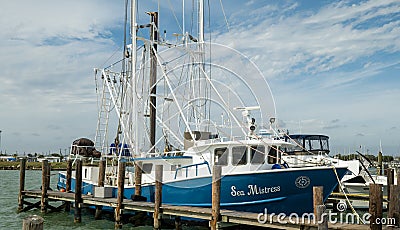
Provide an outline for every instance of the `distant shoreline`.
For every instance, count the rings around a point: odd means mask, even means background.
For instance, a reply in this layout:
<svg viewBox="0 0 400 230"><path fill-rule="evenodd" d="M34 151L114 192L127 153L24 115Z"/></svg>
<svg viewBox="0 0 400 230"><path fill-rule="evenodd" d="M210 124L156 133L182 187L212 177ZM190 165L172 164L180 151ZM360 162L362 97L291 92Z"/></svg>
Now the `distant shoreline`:
<svg viewBox="0 0 400 230"><path fill-rule="evenodd" d="M15 170L20 170L18 166L18 168L12 167L0 167L0 170L12 170L17 171ZM66 171L66 168L52 168L51 171ZM26 170L38 171L42 170L42 168L26 168Z"/></svg>
<svg viewBox="0 0 400 230"><path fill-rule="evenodd" d="M0 170L20 170L20 162L9 162L3 161L5 162L0 161ZM52 172L53 171L62 171L66 170L67 166L67 162L53 162L55 163L50 163ZM26 165L26 170L41 170L42 168L42 163L40 162L27 162Z"/></svg>

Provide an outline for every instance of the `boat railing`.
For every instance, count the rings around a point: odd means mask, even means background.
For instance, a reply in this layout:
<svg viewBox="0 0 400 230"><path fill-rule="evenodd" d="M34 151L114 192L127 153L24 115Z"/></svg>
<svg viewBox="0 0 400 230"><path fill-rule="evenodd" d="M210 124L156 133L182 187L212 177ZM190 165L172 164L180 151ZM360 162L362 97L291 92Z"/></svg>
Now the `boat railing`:
<svg viewBox="0 0 400 230"><path fill-rule="evenodd" d="M176 179L177 176L179 171L186 169L186 179L188 176L188 169L194 167L196 168L196 174L194 175L198 176L198 167L202 165L207 165L208 172L211 174L211 170L208 162L206 161L205 161L201 163L192 164L183 166L176 168L175 173L174 179Z"/></svg>
<svg viewBox="0 0 400 230"><path fill-rule="evenodd" d="M79 157L79 159L83 159L93 157L93 151L95 150L94 146L84 146L73 144L71 144L69 156L69 159L73 159L73 164ZM89 154L90 153L92 154Z"/></svg>

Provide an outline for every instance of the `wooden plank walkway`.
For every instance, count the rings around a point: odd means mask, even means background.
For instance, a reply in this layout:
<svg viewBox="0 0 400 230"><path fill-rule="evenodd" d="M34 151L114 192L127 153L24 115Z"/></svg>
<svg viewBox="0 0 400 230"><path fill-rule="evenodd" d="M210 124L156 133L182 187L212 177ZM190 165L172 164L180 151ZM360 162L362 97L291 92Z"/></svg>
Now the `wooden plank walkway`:
<svg viewBox="0 0 400 230"><path fill-rule="evenodd" d="M278 218L276 215L271 217L267 215L267 221L263 223L258 222L258 213L241 212L237 211L220 209L221 223L229 223L240 224L277 229L317 229L318 225L307 219L302 223L294 224L288 217L284 218ZM161 209L162 215L178 216L194 218L210 221L211 219L211 208L206 208L187 206L177 206L165 204L162 204ZM152 213L154 212L154 203L149 202L133 201L129 199L123 199L123 210L142 211ZM106 207L117 208L117 198L98 198L87 195L82 195L83 204L87 206L96 205ZM53 201L64 201L75 202L75 194L57 191L47 191L47 199ZM369 229L369 225L358 225L333 223L329 223L329 229ZM41 198L41 190L27 190L22 192L25 198Z"/></svg>

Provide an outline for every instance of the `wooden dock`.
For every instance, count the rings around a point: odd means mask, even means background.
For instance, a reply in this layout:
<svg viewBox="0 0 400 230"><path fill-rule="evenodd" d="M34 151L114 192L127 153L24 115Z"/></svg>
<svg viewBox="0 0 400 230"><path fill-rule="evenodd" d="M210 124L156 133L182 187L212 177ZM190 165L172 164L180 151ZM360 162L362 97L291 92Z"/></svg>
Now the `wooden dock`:
<svg viewBox="0 0 400 230"><path fill-rule="evenodd" d="M288 217L279 219L275 216L271 217L267 215L267 223L259 223L258 218L259 214L255 213L243 212L220 209L220 219L219 223L226 223L241 224L262 227L277 229L318 229L318 224L312 224L313 221L308 219L303 223L291 223L291 221ZM187 217L210 221L212 218L212 213L210 208L205 208L186 206L178 206L163 204L160 208L160 212L162 215ZM101 206L105 207L116 208L118 204L117 202L117 198L97 198L87 195L82 195L83 206L87 207L92 206ZM133 201L130 199L124 199L122 205L124 210L135 211L140 211L152 213L154 212L155 204L150 202ZM75 202L75 194L57 191L47 191L47 199L50 201L60 201ZM332 224L329 224L329 229L369 229L368 225L333 224ZM40 190L29 190L27 191L23 191L25 198L33 198L40 199L42 195ZM272 223L268 220L272 218Z"/></svg>
<svg viewBox="0 0 400 230"><path fill-rule="evenodd" d="M102 207L114 208L115 218L115 228L122 228L121 214L126 211L153 213L154 229L161 229L161 218L170 216L175 217L176 223L176 229L181 229L180 217L185 217L208 221L210 225L211 229L218 229L220 225L225 223L255 226L273 229L358 229L393 229L392 227L377 225L328 223L327 217L321 214L325 213L325 206L319 201L323 194L315 194L323 191L320 187L314 187L314 206L317 214L316 219L321 221L315 223L308 215L306 219L299 218L296 222L288 216L284 217L277 215L270 215L229 210L220 209L219 196L214 194L219 192L221 172L217 167L213 169L213 197L212 208L205 208L186 206L176 206L161 203L162 187L162 173L157 175L156 194L158 202L149 202L135 201L123 198L123 184L124 178L119 176L118 190L118 198L100 198L79 193L81 185L81 171L82 164L78 161L76 165L76 189L77 193L48 190L49 182L49 167L47 162L43 162L42 185L42 190L24 190L24 184L25 176L24 167L21 166L20 179L19 211L25 211L36 207L46 214L47 209L54 210L61 210L70 211L70 204L74 203L74 222L81 222L81 209L89 206L96 207L96 217L100 216ZM382 210L379 210L379 205L382 201L378 195L374 202L374 210L370 210L371 215L377 217L382 217ZM72 167L68 167L67 174L67 188L70 188L70 178ZM53 207L48 203L51 201L63 201L62 205L58 207ZM399 186L391 188L393 189L391 194L399 196ZM398 198L395 205L392 205L395 211L393 215L398 215ZM121 163L120 169L122 173L119 175L124 175L125 163ZM36 202L29 202L25 200L29 198L41 200ZM104 178L104 175L99 175L99 178ZM162 172L162 167L157 170ZM380 190L378 185L376 191ZM20 164L24 166L24 161Z"/></svg>

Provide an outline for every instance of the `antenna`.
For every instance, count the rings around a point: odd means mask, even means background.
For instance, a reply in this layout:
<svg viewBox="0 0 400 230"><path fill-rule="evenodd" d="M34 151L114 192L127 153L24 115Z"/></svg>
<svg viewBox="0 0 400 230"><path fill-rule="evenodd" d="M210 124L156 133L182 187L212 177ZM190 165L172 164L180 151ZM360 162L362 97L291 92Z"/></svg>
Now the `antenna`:
<svg viewBox="0 0 400 230"><path fill-rule="evenodd" d="M234 110L238 110L243 112L242 113L243 117L245 117L247 121L249 130L249 136L253 136L256 128L255 119L250 117L251 113L250 111L255 110L261 109L260 108L260 106L252 106L250 107L235 107Z"/></svg>

